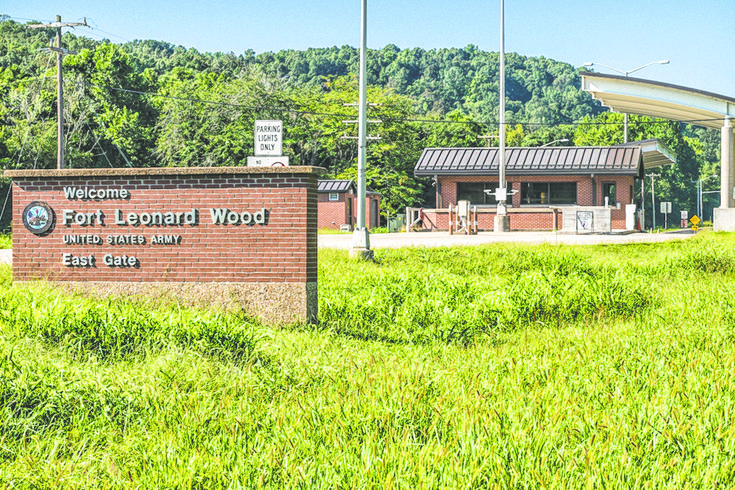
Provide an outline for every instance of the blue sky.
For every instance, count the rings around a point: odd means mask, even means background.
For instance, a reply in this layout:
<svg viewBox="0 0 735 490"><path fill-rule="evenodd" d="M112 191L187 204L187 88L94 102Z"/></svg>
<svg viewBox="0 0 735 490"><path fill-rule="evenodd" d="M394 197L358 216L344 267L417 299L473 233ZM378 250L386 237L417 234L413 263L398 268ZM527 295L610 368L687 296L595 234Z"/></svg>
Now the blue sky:
<svg viewBox="0 0 735 490"><path fill-rule="evenodd" d="M704 0L697 2L678 0L601 0L595 1L505 0L506 50L529 56L543 56L579 66L588 61L605 64L623 71L631 70L652 61L670 58L670 65L654 65L637 72L634 76L675 84L735 97L735 43L733 36L735 5L732 0ZM53 21L58 13L64 21L73 22L87 17L93 29L77 29L78 33L94 38L122 42L138 39L153 39L195 48L203 52L232 52L239 54L249 49L260 52L359 44L360 0L323 0L219 1L161 0L114 2L95 0L0 0L0 12L20 22L27 20ZM486 51L499 50L500 0L368 0L368 47L377 49L392 43L401 48L422 48L463 47L471 43ZM599 72L615 73L600 67Z"/></svg>

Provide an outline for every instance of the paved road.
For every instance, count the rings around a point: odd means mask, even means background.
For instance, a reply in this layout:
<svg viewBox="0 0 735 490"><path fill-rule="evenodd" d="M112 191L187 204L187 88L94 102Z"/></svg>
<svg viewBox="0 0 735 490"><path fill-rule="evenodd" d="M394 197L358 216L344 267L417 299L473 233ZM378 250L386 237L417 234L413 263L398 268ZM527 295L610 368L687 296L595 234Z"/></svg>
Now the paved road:
<svg viewBox="0 0 735 490"><path fill-rule="evenodd" d="M685 239L694 235L690 230L665 233L615 233L602 235L596 234L583 234L579 235L549 232L511 232L505 233L483 232L476 235L450 235L444 232L395 233L387 234L371 234L369 238L371 248L396 248L413 246L417 247L473 245L498 242L543 243L558 243L584 245L599 244L642 243L660 242L675 239ZM318 242L320 248L334 248L347 249L352 247L352 234L331 234L319 235Z"/></svg>
<svg viewBox="0 0 735 490"><path fill-rule="evenodd" d="M370 234L371 249L384 248L417 247L472 245L499 242L541 243L590 244L643 243L658 242L675 239L685 239L694 235L688 230L684 231L657 234L645 233L595 235L591 234L577 235L548 232L513 232L505 233L483 232L476 235L453 235L443 232L398 233L384 234ZM333 234L319 235L318 244L320 248L329 248L348 249L352 247L352 234ZM12 250L6 249L0 249L0 264L12 264Z"/></svg>

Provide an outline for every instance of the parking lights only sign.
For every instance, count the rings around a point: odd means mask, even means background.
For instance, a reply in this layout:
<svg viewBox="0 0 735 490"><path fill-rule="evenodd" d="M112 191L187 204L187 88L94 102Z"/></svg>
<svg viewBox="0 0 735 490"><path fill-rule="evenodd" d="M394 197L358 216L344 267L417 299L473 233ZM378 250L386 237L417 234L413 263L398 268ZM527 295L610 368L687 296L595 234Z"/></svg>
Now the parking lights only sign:
<svg viewBox="0 0 735 490"><path fill-rule="evenodd" d="M254 139L254 150L255 156L282 156L282 133L283 128L282 121L278 120L255 120Z"/></svg>

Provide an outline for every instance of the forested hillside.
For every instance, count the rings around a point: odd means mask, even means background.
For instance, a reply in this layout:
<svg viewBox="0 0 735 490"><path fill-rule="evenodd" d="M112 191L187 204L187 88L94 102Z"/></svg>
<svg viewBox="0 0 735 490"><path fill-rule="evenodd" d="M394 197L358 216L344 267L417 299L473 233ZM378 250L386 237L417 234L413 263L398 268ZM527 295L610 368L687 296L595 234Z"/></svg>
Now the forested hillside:
<svg viewBox="0 0 735 490"><path fill-rule="evenodd" d="M357 95L358 49L348 46L257 54L243 46L243 54L203 53L164 42L148 40L119 44L90 40L79 31L63 33L63 46L79 54L64 57L67 163L68 167L173 166L241 166L253 152L253 123L255 119L283 119L285 131L284 151L296 165L317 165L327 168L330 176L353 177L357 150L355 141L342 136L356 134L356 127L343 121L355 118ZM483 51L474 46L433 50L401 49L393 45L368 52L369 101L380 105L371 109L370 117L383 121L369 130L382 138L368 144L368 186L384 194L385 211L394 212L408 205L433 204L430 183L413 179L412 169L424 146L486 146L484 136L498 133L498 53ZM56 163L55 54L43 49L56 34L53 29L32 29L6 18L0 25L0 165L4 168L53 168ZM506 55L508 144L535 146L563 137L575 144L612 144L622 142L621 117L606 112L581 89L579 71L569 64L540 57L527 57L512 53ZM663 197L689 207L695 199L688 181L717 170L717 137L710 132L667 122L658 122L632 117L632 139L660 136L680 154L680 164L668 171L669 184L662 183L661 192L675 193Z"/></svg>

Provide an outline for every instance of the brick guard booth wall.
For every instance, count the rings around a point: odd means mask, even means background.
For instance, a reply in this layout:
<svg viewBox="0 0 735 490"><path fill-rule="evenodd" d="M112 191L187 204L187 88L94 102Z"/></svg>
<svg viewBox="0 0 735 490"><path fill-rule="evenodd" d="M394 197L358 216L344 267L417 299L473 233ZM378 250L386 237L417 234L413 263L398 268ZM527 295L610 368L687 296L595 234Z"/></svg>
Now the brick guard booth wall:
<svg viewBox="0 0 735 490"><path fill-rule="evenodd" d="M252 167L29 170L5 171L5 176L13 179L13 282L50 280L70 290L104 296L140 296L232 310L241 309L268 322L315 321L317 314L317 179L324 169L309 167L256 168Z"/></svg>

